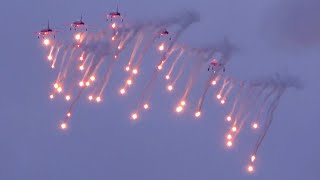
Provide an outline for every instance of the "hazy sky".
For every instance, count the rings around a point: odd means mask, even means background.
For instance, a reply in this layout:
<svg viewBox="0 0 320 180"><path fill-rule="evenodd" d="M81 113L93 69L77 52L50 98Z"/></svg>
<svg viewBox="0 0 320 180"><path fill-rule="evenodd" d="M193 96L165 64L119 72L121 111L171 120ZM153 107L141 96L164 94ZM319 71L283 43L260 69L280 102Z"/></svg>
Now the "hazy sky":
<svg viewBox="0 0 320 180"><path fill-rule="evenodd" d="M82 12L86 21L97 29L105 25L103 14L114 9L117 2L102 0L93 1L55 0L13 0L0 3L1 40L0 44L1 50L0 73L1 77L0 124L0 179L53 179L107 179L114 180L137 179L155 180L174 179L257 179L261 180L280 179L298 180L303 179L313 180L320 179L320 142L318 138L319 121L320 87L319 81L320 33L320 3L316 0L267 0L262 1L250 0L237 1L233 0L161 0L157 1L143 0L128 1L120 0L120 8L127 16L126 21L149 19L153 17L169 17L182 10L191 9L198 11L201 16L201 22L192 25L179 40L195 47L215 41L226 35L242 50L231 59L227 73L240 79L255 79L265 75L281 72L296 75L304 82L305 88L300 91L289 89L283 96L279 106L274 115L274 121L259 151L255 175L248 175L244 169L251 143L243 139L239 139L239 145L232 150L227 150L224 146L224 128L223 121L225 109L216 105L205 107L206 111L200 121L195 121L193 117L185 115L177 117L168 106L170 98L161 91L155 91L154 108L138 123L133 124L128 118L132 105L135 101L134 94L123 99L109 91L108 101L100 105L89 105L83 101L78 104L72 120L71 128L66 132L59 130L57 126L68 106L62 101L49 102L48 95L50 86L55 77L45 62L45 54L33 32L40 30L49 18L53 26L62 29L64 24L78 18ZM118 87L113 83L114 91Z"/></svg>

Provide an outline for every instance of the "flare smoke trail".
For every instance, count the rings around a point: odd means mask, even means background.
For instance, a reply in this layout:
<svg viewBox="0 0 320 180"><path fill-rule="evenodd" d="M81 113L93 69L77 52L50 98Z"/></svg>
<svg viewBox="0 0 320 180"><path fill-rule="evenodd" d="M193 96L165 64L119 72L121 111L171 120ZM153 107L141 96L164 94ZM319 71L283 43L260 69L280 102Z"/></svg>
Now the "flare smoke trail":
<svg viewBox="0 0 320 180"><path fill-rule="evenodd" d="M230 124L230 128L226 136L227 146L232 146L236 138L245 125L249 125L254 130L259 130L259 134L252 152L250 163L248 166L248 171L253 171L253 164L256 159L256 155L259 149L261 144L264 139L273 120L274 111L278 106L281 97L288 88L301 89L302 87L302 83L298 78L290 76L281 76L277 74L271 77L262 78L258 80L248 81L237 81L229 77L229 85L232 89L236 89L232 93L236 94L236 100L234 100L231 112L227 115L226 119ZM220 91L216 98L220 99L221 95ZM235 107L239 107L236 110Z"/></svg>

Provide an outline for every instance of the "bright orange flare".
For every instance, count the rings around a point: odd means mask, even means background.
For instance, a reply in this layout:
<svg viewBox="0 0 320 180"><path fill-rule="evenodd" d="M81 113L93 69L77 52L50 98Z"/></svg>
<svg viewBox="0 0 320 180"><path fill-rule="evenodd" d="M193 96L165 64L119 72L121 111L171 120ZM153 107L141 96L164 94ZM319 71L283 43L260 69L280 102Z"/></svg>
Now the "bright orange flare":
<svg viewBox="0 0 320 180"><path fill-rule="evenodd" d="M249 165L247 168L247 170L250 174L251 173L255 170L254 169L253 165Z"/></svg>
<svg viewBox="0 0 320 180"><path fill-rule="evenodd" d="M64 130L65 129L67 129L67 124L65 123L61 123L60 126L60 128Z"/></svg>
<svg viewBox="0 0 320 180"><path fill-rule="evenodd" d="M83 87L84 86L84 82L82 81L80 81L79 84L80 87Z"/></svg>
<svg viewBox="0 0 320 180"><path fill-rule="evenodd" d="M226 143L227 147L232 147L233 144L232 141L228 140L230 141L227 141L227 145Z"/></svg>
<svg viewBox="0 0 320 180"><path fill-rule="evenodd" d="M159 47L159 51L163 51L164 49L164 44L161 44Z"/></svg>
<svg viewBox="0 0 320 180"><path fill-rule="evenodd" d="M167 74L165 78L167 79L165 80L167 80L171 79L170 78L169 74L168 76Z"/></svg>
<svg viewBox="0 0 320 180"><path fill-rule="evenodd" d="M237 129L234 125L232 128L232 132L236 132L237 130Z"/></svg>
<svg viewBox="0 0 320 180"><path fill-rule="evenodd" d="M187 105L186 104L186 102L184 100L179 103L183 106Z"/></svg>
<svg viewBox="0 0 320 180"><path fill-rule="evenodd" d="M195 113L195 117L200 117L201 113L202 112L198 111Z"/></svg>
<svg viewBox="0 0 320 180"><path fill-rule="evenodd" d="M180 113L183 109L183 107L182 106L178 106L176 109L176 112Z"/></svg>
<svg viewBox="0 0 320 180"><path fill-rule="evenodd" d="M228 140L231 140L232 139L232 135L230 134L228 134L227 137Z"/></svg>
<svg viewBox="0 0 320 180"><path fill-rule="evenodd" d="M68 102L71 98L71 96L70 95L66 95L65 98Z"/></svg>
<svg viewBox="0 0 320 180"><path fill-rule="evenodd" d="M217 83L214 79L211 84L214 85L218 84Z"/></svg>
<svg viewBox="0 0 320 180"><path fill-rule="evenodd" d="M81 61L83 61L84 57L83 59L83 56L80 56L79 59Z"/></svg>
<svg viewBox="0 0 320 180"><path fill-rule="evenodd" d="M55 90L56 89L60 86L56 83L54 85Z"/></svg>
<svg viewBox="0 0 320 180"><path fill-rule="evenodd" d="M127 83L129 86L132 84L132 80L130 79L129 80L128 78Z"/></svg>
<svg viewBox="0 0 320 180"><path fill-rule="evenodd" d="M120 92L122 95L126 93L124 92L126 92L124 88L123 87L120 91Z"/></svg>
<svg viewBox="0 0 320 180"><path fill-rule="evenodd" d="M90 81L87 81L85 85L88 87L89 85L90 87Z"/></svg>
<svg viewBox="0 0 320 180"><path fill-rule="evenodd" d="M46 46L50 45L50 40L48 39L44 39L43 42L44 45Z"/></svg>
<svg viewBox="0 0 320 180"><path fill-rule="evenodd" d="M133 113L131 116L132 119L135 120L139 117L138 116L137 113Z"/></svg>
<svg viewBox="0 0 320 180"><path fill-rule="evenodd" d="M117 28L116 27L116 23L113 23L112 26L113 29Z"/></svg>
<svg viewBox="0 0 320 180"><path fill-rule="evenodd" d="M251 162L254 162L256 158L253 154L251 157Z"/></svg>
<svg viewBox="0 0 320 180"><path fill-rule="evenodd" d="M172 85L168 85L167 87L168 91L172 91L173 90L173 86Z"/></svg>
<svg viewBox="0 0 320 180"><path fill-rule="evenodd" d="M95 76L91 76L90 79L91 81L95 81Z"/></svg>
<svg viewBox="0 0 320 180"><path fill-rule="evenodd" d="M162 65L159 65L158 68L158 70L161 70L162 69Z"/></svg>
<svg viewBox="0 0 320 180"><path fill-rule="evenodd" d="M221 104L225 104L225 100L221 100L221 102L220 100Z"/></svg>
<svg viewBox="0 0 320 180"><path fill-rule="evenodd" d="M130 67L128 66L124 69L127 71L131 70L130 69Z"/></svg>
<svg viewBox="0 0 320 180"><path fill-rule="evenodd" d="M138 70L137 69L133 69L132 73L135 74L139 73L138 72Z"/></svg>
<svg viewBox="0 0 320 180"><path fill-rule="evenodd" d="M71 117L71 113L69 111L67 114L67 117Z"/></svg>
<svg viewBox="0 0 320 180"><path fill-rule="evenodd" d="M88 99L91 101L93 100L93 96L91 95L87 97L89 98Z"/></svg>
<svg viewBox="0 0 320 180"><path fill-rule="evenodd" d="M79 41L81 37L80 33L79 33L75 35L75 40Z"/></svg>
<svg viewBox="0 0 320 180"><path fill-rule="evenodd" d="M54 58L50 55L47 56L49 57L47 57L49 61L50 61Z"/></svg>
<svg viewBox="0 0 320 180"><path fill-rule="evenodd" d="M57 90L60 94L62 91L62 87L58 87Z"/></svg>
<svg viewBox="0 0 320 180"><path fill-rule="evenodd" d="M259 128L258 127L258 122L257 124L256 122L252 124L252 128L255 129Z"/></svg>
<svg viewBox="0 0 320 180"><path fill-rule="evenodd" d="M82 65L80 65L79 68L82 72L84 70L84 66Z"/></svg>
<svg viewBox="0 0 320 180"><path fill-rule="evenodd" d="M96 102L100 102L101 101L101 97L97 96L99 97L96 97Z"/></svg>
<svg viewBox="0 0 320 180"><path fill-rule="evenodd" d="M148 104L144 104L144 109L148 109L149 107L149 105Z"/></svg>
<svg viewBox="0 0 320 180"><path fill-rule="evenodd" d="M221 99L221 95L219 94L215 97L217 97L217 99Z"/></svg>
<svg viewBox="0 0 320 180"><path fill-rule="evenodd" d="M227 121L231 121L232 120L231 116L227 116Z"/></svg>

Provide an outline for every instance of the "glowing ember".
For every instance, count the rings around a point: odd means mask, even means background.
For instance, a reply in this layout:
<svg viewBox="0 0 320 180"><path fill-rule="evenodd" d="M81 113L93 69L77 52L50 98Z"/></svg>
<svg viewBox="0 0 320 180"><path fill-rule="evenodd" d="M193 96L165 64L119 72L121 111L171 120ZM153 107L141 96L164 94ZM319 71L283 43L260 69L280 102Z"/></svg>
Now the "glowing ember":
<svg viewBox="0 0 320 180"><path fill-rule="evenodd" d="M120 92L122 95L126 93L124 92L126 92L124 88L123 87L120 91Z"/></svg>
<svg viewBox="0 0 320 180"><path fill-rule="evenodd" d="M43 44L46 46L50 45L50 40L48 39L44 39Z"/></svg>
<svg viewBox="0 0 320 180"><path fill-rule="evenodd" d="M81 35L79 33L75 35L75 39L79 41L81 37Z"/></svg>
<svg viewBox="0 0 320 180"><path fill-rule="evenodd" d="M221 99L221 95L219 93L217 96L217 99Z"/></svg>
<svg viewBox="0 0 320 180"><path fill-rule="evenodd" d="M61 123L60 128L64 130L65 129L67 129L67 124L65 123Z"/></svg>
<svg viewBox="0 0 320 180"><path fill-rule="evenodd" d="M66 95L65 99L68 101L72 98L71 97L70 95Z"/></svg>
<svg viewBox="0 0 320 180"><path fill-rule="evenodd" d="M201 112L199 111L195 113L195 117L199 117L201 114Z"/></svg>
<svg viewBox="0 0 320 180"><path fill-rule="evenodd" d="M258 123L253 123L252 126L253 129L257 129L258 127Z"/></svg>
<svg viewBox="0 0 320 180"><path fill-rule="evenodd" d="M183 110L182 106L178 106L176 109L176 113L177 111L178 113L182 111Z"/></svg>
<svg viewBox="0 0 320 180"><path fill-rule="evenodd" d="M164 44L161 44L159 47L159 51L163 51L164 49Z"/></svg>
<svg viewBox="0 0 320 180"><path fill-rule="evenodd" d="M138 116L137 113L133 113L131 116L132 119L135 120L139 117Z"/></svg>
<svg viewBox="0 0 320 180"><path fill-rule="evenodd" d="M227 141L227 145L226 143L227 147L232 147L233 144L232 141Z"/></svg>
<svg viewBox="0 0 320 180"><path fill-rule="evenodd" d="M247 169L248 172L252 173L254 171L254 167L251 165L249 165Z"/></svg>
<svg viewBox="0 0 320 180"><path fill-rule="evenodd" d="M138 72L138 70L137 69L133 69L132 73L135 74L139 73Z"/></svg>

